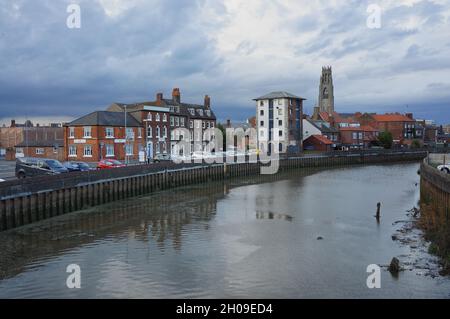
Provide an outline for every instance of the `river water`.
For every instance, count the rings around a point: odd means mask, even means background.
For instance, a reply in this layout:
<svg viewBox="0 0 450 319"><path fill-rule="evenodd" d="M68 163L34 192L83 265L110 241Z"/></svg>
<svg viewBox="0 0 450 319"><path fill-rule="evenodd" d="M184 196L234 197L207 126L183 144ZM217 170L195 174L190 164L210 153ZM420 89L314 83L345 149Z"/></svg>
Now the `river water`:
<svg viewBox="0 0 450 319"><path fill-rule="evenodd" d="M367 274L366 269L369 264L387 265L395 255L405 264L413 253L410 246L392 240L392 236L402 225L394 222L407 220L406 211L417 205L419 194L418 164L358 166L318 171L314 170L291 171L277 176L259 177L191 186L126 200L59 217L32 225L0 233L0 298L248 298L450 298L450 278L429 276L413 266L394 278L384 267L381 272L381 289L369 289L366 284ZM71 264L78 264L81 270L81 289L68 289L66 267ZM377 201L382 203L381 220L378 225L374 217ZM424 244L420 257L431 261Z"/></svg>

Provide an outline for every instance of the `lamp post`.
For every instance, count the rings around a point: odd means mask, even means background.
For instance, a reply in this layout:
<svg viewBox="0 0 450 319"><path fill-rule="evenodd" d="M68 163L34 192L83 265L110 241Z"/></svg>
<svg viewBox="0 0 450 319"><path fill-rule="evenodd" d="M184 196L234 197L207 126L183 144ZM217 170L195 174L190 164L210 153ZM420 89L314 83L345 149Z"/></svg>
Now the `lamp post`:
<svg viewBox="0 0 450 319"><path fill-rule="evenodd" d="M128 165L127 145L128 143L127 126L127 105L124 105L124 112L125 130L125 142L124 146L125 156L125 165Z"/></svg>

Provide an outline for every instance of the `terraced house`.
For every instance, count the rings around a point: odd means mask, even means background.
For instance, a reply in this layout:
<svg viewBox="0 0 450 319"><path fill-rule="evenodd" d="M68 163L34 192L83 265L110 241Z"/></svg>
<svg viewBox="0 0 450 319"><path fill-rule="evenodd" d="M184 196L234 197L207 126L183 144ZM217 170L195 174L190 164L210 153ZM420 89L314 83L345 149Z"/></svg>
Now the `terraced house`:
<svg viewBox="0 0 450 319"><path fill-rule="evenodd" d="M216 127L216 117L211 108L211 98L206 94L203 104L196 104L186 103L181 101L181 92L179 88L172 89L172 95L170 99L164 98L163 93L157 93L155 101L142 102L130 104L114 103L108 108L108 111L115 112L126 112L132 115L141 125L145 129L146 135L146 156L150 158L159 153L170 153L173 155L184 155L189 154L195 151L203 151L208 143L208 141L213 139L213 136L209 136L208 129Z"/></svg>

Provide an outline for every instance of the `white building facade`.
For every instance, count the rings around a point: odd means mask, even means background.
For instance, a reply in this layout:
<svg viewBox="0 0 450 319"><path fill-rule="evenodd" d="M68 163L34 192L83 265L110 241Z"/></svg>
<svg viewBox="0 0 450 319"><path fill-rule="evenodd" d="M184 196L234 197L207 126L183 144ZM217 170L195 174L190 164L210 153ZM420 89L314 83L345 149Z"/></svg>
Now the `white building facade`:
<svg viewBox="0 0 450 319"><path fill-rule="evenodd" d="M273 92L255 99L256 103L256 124L258 140L258 149L262 152L270 153L274 152L279 153L298 153L302 151L303 145L302 134L303 102L305 99L286 92Z"/></svg>

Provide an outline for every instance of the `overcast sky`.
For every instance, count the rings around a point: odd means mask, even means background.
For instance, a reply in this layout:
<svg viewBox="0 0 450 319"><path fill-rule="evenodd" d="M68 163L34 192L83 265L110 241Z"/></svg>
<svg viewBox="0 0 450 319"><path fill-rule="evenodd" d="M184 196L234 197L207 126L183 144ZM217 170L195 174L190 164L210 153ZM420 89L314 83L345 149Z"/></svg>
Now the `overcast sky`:
<svg viewBox="0 0 450 319"><path fill-rule="evenodd" d="M169 97L173 87L180 87L183 101L202 104L204 94L211 95L213 108L220 119L244 120L255 113L252 98L277 90L284 90L306 98L306 110L309 114L317 101L320 72L323 65L332 65L335 90L335 107L338 112L360 111L364 112L411 111L418 118L436 119L438 123L450 123L450 0L372 0L368 1L334 0L315 1L285 0L177 0L3 0L0 9L0 119L18 118L65 119L103 109L113 102L133 102L154 99L159 90ZM67 6L73 2L81 7L81 29L69 29L66 24ZM368 5L373 3L381 6L381 29L367 28Z"/></svg>

